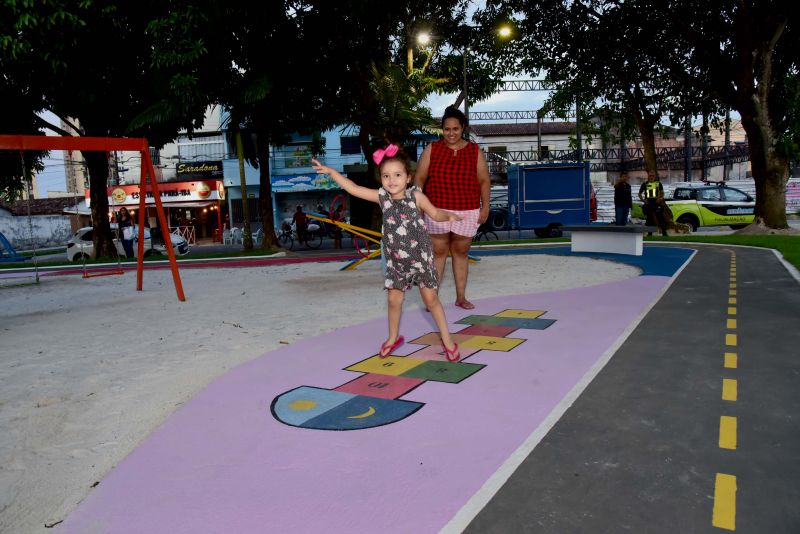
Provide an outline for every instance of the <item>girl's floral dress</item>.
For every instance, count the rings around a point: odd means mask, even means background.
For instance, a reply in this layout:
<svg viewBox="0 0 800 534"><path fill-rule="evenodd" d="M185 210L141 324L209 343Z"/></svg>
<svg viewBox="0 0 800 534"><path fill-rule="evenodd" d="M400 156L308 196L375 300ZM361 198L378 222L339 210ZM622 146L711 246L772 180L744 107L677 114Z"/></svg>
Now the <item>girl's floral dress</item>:
<svg viewBox="0 0 800 534"><path fill-rule="evenodd" d="M426 288L437 289L439 285L438 277L435 267L431 240L416 204L415 193L418 189L413 187L406 190L404 199L394 200L383 188L379 188L379 202L383 215L383 251L386 263L385 277L385 289L395 288L405 291L413 285Z"/></svg>

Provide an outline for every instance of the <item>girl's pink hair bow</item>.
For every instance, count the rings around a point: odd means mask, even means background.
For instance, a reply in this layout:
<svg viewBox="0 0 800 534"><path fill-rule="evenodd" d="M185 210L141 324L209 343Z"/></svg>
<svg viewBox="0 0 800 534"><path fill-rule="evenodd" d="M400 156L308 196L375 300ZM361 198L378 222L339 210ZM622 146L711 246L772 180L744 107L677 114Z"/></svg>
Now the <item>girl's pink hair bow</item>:
<svg viewBox="0 0 800 534"><path fill-rule="evenodd" d="M375 163L379 165L385 157L392 157L397 154L399 150L398 146L394 144L390 144L384 149L380 149L376 150L373 154L373 159Z"/></svg>

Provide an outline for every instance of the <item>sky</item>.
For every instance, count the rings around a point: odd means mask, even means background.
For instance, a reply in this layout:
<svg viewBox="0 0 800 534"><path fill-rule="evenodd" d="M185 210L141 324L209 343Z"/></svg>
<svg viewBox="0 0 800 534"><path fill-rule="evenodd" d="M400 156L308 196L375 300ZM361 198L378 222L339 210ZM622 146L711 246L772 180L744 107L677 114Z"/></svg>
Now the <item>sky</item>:
<svg viewBox="0 0 800 534"><path fill-rule="evenodd" d="M37 185L38 191L36 192L37 198L47 198L47 191L66 191L66 181L65 166L62 151L55 151L54 149L44 161L45 169L41 172L37 174ZM55 115L48 111L40 114L41 117L48 122L57 126L59 125L60 121ZM58 135L48 130L47 129L46 135Z"/></svg>

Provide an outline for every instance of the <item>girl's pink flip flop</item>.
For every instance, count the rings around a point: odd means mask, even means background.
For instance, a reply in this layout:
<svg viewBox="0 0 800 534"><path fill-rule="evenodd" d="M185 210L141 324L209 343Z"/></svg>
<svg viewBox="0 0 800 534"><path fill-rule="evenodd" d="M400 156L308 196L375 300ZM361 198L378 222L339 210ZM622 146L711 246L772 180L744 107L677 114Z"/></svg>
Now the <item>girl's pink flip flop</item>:
<svg viewBox="0 0 800 534"><path fill-rule="evenodd" d="M404 336L399 336L394 343L390 346L386 343L382 344L379 354L380 358L385 358L389 356L392 352L404 343Z"/></svg>

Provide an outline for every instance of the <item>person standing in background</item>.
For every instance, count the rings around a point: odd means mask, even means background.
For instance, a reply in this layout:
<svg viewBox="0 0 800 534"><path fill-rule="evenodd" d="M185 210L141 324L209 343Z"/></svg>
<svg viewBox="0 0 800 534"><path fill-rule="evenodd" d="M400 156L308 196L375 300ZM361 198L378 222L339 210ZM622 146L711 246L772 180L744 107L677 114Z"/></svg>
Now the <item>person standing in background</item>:
<svg viewBox="0 0 800 534"><path fill-rule="evenodd" d="M304 212L302 206L298 205L292 219L292 222L295 226L299 244L304 244L308 245L308 218Z"/></svg>
<svg viewBox="0 0 800 534"><path fill-rule="evenodd" d="M617 182L614 186L615 223L617 226L626 226L632 205L632 194L631 187L628 181L628 177L627 172L622 171Z"/></svg>
<svg viewBox="0 0 800 534"><path fill-rule="evenodd" d="M343 232L341 227L337 225L333 225L331 232L334 240L333 248L338 249L342 249L342 242ZM343 205L341 204L336 207L336 208L331 215L331 220L335 222L344 222Z"/></svg>
<svg viewBox="0 0 800 534"><path fill-rule="evenodd" d="M117 223L120 234L120 239L127 259L134 257L133 247L134 233L133 221L126 207L122 207L118 213L117 218Z"/></svg>
<svg viewBox="0 0 800 534"><path fill-rule="evenodd" d="M654 171L648 171L648 181L642 183L638 194L639 198L643 203L643 211L646 217L646 224L650 226L657 226L661 231L663 236L667 236L667 225L664 214L664 193L663 186Z"/></svg>
<svg viewBox="0 0 800 534"><path fill-rule="evenodd" d="M487 162L484 154L477 144L461 137L468 125L467 117L455 107L450 106L445 109L442 119L443 138L428 145L421 155L413 181L437 207L458 214L461 219L438 222L425 215L426 228L432 239L436 266L440 281L443 277L448 253L452 259L452 268L456 291L456 306L466 309L474 309L474 305L465 296L468 274L468 252L479 225L485 222L489 217L490 179Z"/></svg>

